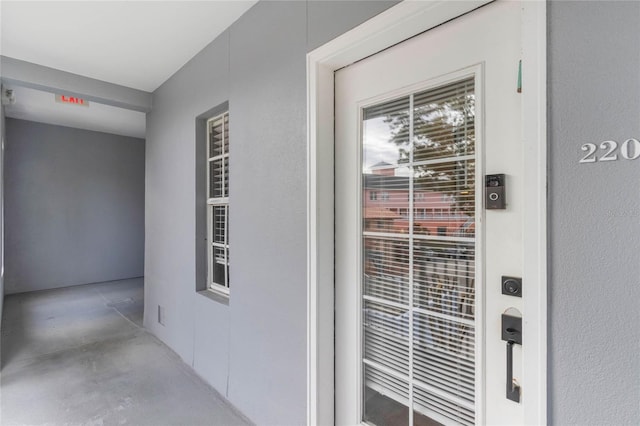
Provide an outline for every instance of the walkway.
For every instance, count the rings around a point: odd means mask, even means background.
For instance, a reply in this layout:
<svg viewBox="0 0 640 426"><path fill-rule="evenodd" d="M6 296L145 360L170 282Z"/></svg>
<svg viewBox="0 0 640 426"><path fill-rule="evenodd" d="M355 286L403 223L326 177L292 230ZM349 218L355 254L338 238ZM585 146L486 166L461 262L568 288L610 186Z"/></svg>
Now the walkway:
<svg viewBox="0 0 640 426"><path fill-rule="evenodd" d="M143 279L133 279L7 296L5 300L2 327L2 369L0 375L0 424L5 425L204 425L245 425L250 424L204 382L171 350L142 328L143 294Z"/></svg>

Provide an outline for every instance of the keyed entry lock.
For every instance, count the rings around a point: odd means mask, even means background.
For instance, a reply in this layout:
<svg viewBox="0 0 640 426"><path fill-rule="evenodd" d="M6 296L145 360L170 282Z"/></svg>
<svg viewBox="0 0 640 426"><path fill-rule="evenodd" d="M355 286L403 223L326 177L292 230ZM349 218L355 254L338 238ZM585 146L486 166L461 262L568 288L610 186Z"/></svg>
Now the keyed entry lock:
<svg viewBox="0 0 640 426"><path fill-rule="evenodd" d="M494 174L485 176L485 203L486 209L506 209L506 205L505 174Z"/></svg>
<svg viewBox="0 0 640 426"><path fill-rule="evenodd" d="M501 281L502 294L512 296L518 297L522 297L522 279L517 277L502 276Z"/></svg>

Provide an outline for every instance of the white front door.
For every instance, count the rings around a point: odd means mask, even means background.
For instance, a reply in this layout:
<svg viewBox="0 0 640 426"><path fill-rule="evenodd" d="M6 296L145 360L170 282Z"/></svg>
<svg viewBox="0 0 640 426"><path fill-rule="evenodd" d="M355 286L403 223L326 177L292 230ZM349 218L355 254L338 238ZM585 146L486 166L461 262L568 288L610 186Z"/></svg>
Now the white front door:
<svg viewBox="0 0 640 426"><path fill-rule="evenodd" d="M516 2L495 2L340 70L335 74L335 198L336 202L335 245L335 414L336 424L414 425L451 424L523 424L527 384L523 382L523 350L535 350L533 341L511 345L513 381L507 385L507 342L501 339L501 315L507 311L517 317L522 310L522 298L502 294L502 277L523 277L523 166L521 96L518 92L521 49L521 5ZM487 209L485 198L485 175L504 174L506 183L506 209ZM512 400L506 397L507 388L512 390Z"/></svg>

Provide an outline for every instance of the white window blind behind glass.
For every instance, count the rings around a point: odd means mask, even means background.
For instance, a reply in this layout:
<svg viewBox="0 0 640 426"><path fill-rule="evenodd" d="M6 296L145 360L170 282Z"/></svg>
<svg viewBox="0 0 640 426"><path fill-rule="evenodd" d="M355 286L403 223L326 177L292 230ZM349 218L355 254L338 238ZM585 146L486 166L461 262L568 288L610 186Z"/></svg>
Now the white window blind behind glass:
<svg viewBox="0 0 640 426"><path fill-rule="evenodd" d="M363 112L363 277L362 281L363 371L363 420L376 425L415 425L439 423L473 424L475 420L475 111L474 77L417 93L367 108Z"/></svg>
<svg viewBox="0 0 640 426"><path fill-rule="evenodd" d="M208 287L212 290L228 294L229 290L229 246L228 242L229 234L228 224L229 220L229 116L227 112L208 121L207 174L207 181L208 257Z"/></svg>

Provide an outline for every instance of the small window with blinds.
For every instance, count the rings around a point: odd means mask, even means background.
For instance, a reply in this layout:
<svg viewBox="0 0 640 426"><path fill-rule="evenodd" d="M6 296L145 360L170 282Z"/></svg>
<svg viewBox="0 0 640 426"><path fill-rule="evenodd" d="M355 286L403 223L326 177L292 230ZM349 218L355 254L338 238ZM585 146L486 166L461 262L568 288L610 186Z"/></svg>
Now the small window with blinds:
<svg viewBox="0 0 640 426"><path fill-rule="evenodd" d="M474 77L388 101L363 110L362 243L362 356L363 421L376 425L409 426L443 424L475 424L476 377L475 258L476 247L475 188L475 102L474 81Z"/></svg>
<svg viewBox="0 0 640 426"><path fill-rule="evenodd" d="M207 121L208 132L207 143L207 245L208 269L208 289L229 296L229 246L228 242L229 236L229 114L226 112Z"/></svg>

